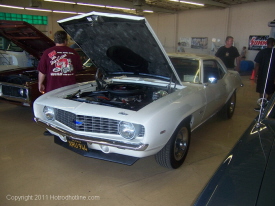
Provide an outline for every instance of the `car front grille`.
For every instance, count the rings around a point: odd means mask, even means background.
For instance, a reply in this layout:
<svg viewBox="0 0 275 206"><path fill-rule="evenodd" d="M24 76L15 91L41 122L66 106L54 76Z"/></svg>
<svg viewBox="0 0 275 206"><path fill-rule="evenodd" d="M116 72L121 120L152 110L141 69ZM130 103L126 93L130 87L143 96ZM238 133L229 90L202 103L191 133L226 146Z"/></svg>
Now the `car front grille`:
<svg viewBox="0 0 275 206"><path fill-rule="evenodd" d="M98 117L81 115L77 115L70 112L58 109L55 109L55 119L61 123L67 126L76 131L80 131L98 133L112 134L119 135L118 128L119 122L121 121L111 119ZM142 137L143 136L145 131L144 126L142 126L142 128L138 135L138 136Z"/></svg>
<svg viewBox="0 0 275 206"><path fill-rule="evenodd" d="M2 85L2 94L6 96L20 98L27 99L27 94L26 89L21 88L8 85Z"/></svg>

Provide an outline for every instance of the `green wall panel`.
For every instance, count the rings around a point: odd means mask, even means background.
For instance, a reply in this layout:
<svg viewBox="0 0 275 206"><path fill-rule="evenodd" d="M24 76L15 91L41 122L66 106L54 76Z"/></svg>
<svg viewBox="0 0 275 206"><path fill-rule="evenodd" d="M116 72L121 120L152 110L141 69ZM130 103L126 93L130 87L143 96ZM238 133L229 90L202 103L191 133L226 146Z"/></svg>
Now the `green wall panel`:
<svg viewBox="0 0 275 206"><path fill-rule="evenodd" d="M47 25L48 23L48 17L46 16L30 15L22 14L18 14L8 13L0 12L0 20L6 20L21 21L25 21L31 24L42 25Z"/></svg>

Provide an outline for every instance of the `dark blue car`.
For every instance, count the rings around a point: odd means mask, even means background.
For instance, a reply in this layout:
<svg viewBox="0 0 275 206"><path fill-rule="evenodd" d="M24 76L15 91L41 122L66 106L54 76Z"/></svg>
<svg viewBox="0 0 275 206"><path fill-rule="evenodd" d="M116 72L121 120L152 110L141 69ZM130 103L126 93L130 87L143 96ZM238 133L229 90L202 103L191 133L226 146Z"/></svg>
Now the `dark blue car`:
<svg viewBox="0 0 275 206"><path fill-rule="evenodd" d="M266 107L262 108L259 115L251 124L222 163L214 175L208 183L193 205L194 206L275 206L275 147L274 143L275 131L275 96L273 96Z"/></svg>

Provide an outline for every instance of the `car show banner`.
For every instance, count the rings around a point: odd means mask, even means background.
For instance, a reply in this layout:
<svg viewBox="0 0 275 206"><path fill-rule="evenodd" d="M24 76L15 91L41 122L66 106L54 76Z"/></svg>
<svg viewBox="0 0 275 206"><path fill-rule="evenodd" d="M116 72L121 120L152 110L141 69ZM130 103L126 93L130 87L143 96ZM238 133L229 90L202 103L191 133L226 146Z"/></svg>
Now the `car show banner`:
<svg viewBox="0 0 275 206"><path fill-rule="evenodd" d="M250 35L249 38L249 43L248 50L259 50L263 49L267 47L267 42L266 44L268 37L269 39L269 35Z"/></svg>

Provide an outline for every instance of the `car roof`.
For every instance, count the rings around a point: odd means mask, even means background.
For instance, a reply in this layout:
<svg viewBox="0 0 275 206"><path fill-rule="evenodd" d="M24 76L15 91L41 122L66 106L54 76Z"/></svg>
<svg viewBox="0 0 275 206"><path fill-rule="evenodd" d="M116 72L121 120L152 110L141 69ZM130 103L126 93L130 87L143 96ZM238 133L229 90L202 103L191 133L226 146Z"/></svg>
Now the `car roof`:
<svg viewBox="0 0 275 206"><path fill-rule="evenodd" d="M191 59L195 59L199 60L199 59L203 60L210 59L216 59L218 58L212 55L204 54L188 53L168 53L168 56L171 57L179 57Z"/></svg>

